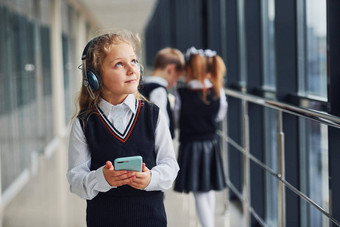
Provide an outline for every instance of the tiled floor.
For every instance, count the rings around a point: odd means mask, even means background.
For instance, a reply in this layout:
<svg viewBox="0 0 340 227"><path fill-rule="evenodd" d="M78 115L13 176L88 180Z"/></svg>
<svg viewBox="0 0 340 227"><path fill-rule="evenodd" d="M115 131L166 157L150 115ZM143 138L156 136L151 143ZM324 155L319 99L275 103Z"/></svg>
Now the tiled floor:
<svg viewBox="0 0 340 227"><path fill-rule="evenodd" d="M65 176L67 167L67 153L65 144L62 144L59 150L49 158L40 157L39 164L38 174L32 177L30 181L14 200L5 208L3 216L3 227L85 227L85 212L86 202L75 195L70 193L68 189L68 184ZM165 201L165 205L167 212L169 227L199 227L195 212L194 201L192 194L184 194L176 193L172 190L166 191ZM225 192L216 193L217 200L216 215L216 227L235 226L243 226L242 216L239 210L233 204L229 204L228 209L225 209L225 197L224 199Z"/></svg>

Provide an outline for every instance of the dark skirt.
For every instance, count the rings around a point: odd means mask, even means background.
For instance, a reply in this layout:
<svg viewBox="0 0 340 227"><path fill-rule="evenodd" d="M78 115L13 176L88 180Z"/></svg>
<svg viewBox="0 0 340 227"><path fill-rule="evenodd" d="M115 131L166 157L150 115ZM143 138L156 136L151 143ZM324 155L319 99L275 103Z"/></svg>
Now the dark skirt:
<svg viewBox="0 0 340 227"><path fill-rule="evenodd" d="M165 195L161 192L152 191L154 192L145 193L145 196L108 196L103 193L99 193L93 200L87 200L87 210L86 221L88 227L162 227L166 227L167 225L166 215L163 201Z"/></svg>
<svg viewBox="0 0 340 227"><path fill-rule="evenodd" d="M221 156L218 142L215 138L214 140L198 141L193 141L182 143L180 144L178 156L178 161L180 168L178 175L175 182L174 190L178 192L207 192L211 190L216 190L216 191L224 189L226 187L226 183L222 159Z"/></svg>

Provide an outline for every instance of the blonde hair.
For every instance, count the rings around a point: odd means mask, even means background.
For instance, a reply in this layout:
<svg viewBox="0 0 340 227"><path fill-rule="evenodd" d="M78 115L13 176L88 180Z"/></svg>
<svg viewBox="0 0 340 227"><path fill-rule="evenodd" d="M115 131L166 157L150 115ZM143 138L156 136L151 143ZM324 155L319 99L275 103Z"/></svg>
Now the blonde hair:
<svg viewBox="0 0 340 227"><path fill-rule="evenodd" d="M223 86L223 78L226 72L226 67L223 60L220 56L216 55L212 57L205 56L200 54L191 54L187 62L185 67L186 73L186 78L187 82L195 79L202 83L203 85L202 97L203 101L207 103L206 97L207 93L207 89L204 82L205 79L209 79L213 85L213 89L216 95L216 98L220 97L220 90Z"/></svg>
<svg viewBox="0 0 340 227"><path fill-rule="evenodd" d="M171 64L175 64L176 65L176 69L177 71L181 71L183 68L185 64L184 57L183 53L177 49L168 47L166 48L164 48L159 51L158 52L155 58L154 65L154 69L164 69L167 65Z"/></svg>
<svg viewBox="0 0 340 227"><path fill-rule="evenodd" d="M86 64L87 69L91 68L95 70L100 74L102 73L102 65L104 60L110 51L113 45L118 45L124 43L131 45L136 54L136 56L140 48L140 40L139 36L127 31L123 31L115 33L107 33L99 36L90 41L92 43L88 49L87 53ZM99 90L93 91L94 95L94 100L90 95L83 83L80 92L78 99L79 110L77 113L87 110L86 112L90 113L98 104L103 91L103 87L101 85ZM141 95L137 90L134 96L138 99L143 99Z"/></svg>

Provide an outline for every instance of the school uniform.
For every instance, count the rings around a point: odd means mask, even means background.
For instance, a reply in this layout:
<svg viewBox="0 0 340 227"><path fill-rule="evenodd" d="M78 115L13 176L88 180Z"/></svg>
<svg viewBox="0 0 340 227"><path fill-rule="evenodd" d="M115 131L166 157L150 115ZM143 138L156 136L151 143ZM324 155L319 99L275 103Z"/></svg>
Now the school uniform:
<svg viewBox="0 0 340 227"><path fill-rule="evenodd" d="M156 104L167 117L167 120L172 138L174 138L175 134L174 133L174 120L173 113L168 96L168 89L167 91L168 82L164 79L160 77L156 76L151 76L146 78L140 89L141 94L153 103Z"/></svg>
<svg viewBox="0 0 340 227"><path fill-rule="evenodd" d="M114 106L102 99L97 107L89 114L83 111L73 125L70 137L69 160L69 169L67 175L72 191L87 200L87 211L86 220L88 226L166 226L166 216L163 203L163 191L170 188L177 174L178 166L174 154L170 134L165 122L164 115L159 112L159 108L153 104L135 99L133 95L129 95L122 104ZM144 190L138 190L126 185L118 187L112 187L107 183L103 174L104 165L107 160L113 161L118 157L141 155L146 165L151 171L151 182Z"/></svg>
<svg viewBox="0 0 340 227"><path fill-rule="evenodd" d="M179 139L180 143L178 158L178 163L181 168L176 179L174 190L180 192L207 192L211 190L221 190L226 187L225 177L221 155L216 133L217 127L217 121L222 120L226 114L227 105L224 92L222 90L219 98L217 98L210 82L206 79L207 95L207 104L202 99L202 85L197 81L193 81L186 87L177 89L175 111L180 131Z"/></svg>

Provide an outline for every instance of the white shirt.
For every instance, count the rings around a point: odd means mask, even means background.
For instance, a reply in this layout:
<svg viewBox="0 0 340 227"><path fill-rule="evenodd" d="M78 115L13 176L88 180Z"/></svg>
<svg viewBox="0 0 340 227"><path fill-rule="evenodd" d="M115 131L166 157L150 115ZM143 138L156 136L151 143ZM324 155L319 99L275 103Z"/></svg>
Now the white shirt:
<svg viewBox="0 0 340 227"><path fill-rule="evenodd" d="M225 92L221 87L220 94L220 105L219 110L216 117L216 122L222 121L224 118L226 114L228 105L226 98ZM174 110L174 117L176 126L178 126L179 120L179 115L181 107L181 102L180 97L177 91L176 92L175 97L176 95ZM203 89L203 85L200 81L196 80L192 80L188 82L187 87L193 89ZM211 82L207 79L204 80L205 86L206 88L210 88L213 86Z"/></svg>
<svg viewBox="0 0 340 227"><path fill-rule="evenodd" d="M115 187L110 186L104 177L103 170L105 164L96 170L90 171L91 157L84 133L81 126L78 117L73 123L71 130L69 144L68 164L69 166L67 176L70 186L70 191L85 199L91 200L100 192L106 192ZM144 190L149 191L160 190L164 191L170 188L177 175L179 168L175 155L172 141L168 126L166 124L165 116L160 111L155 131L155 141L156 165L151 170L151 180L149 184ZM99 107L119 132L124 132L130 118L135 112L135 98L133 94L127 96L123 103L117 105L113 105L102 99L99 104Z"/></svg>
<svg viewBox="0 0 340 227"><path fill-rule="evenodd" d="M167 92L164 88L160 87L158 87L150 92L149 97L149 101L157 105L164 114L166 117L166 121L169 126L169 116L167 110L167 105L168 97ZM158 76L150 76L145 78L145 83L155 83L165 87L166 89L168 85L168 83L165 79Z"/></svg>

